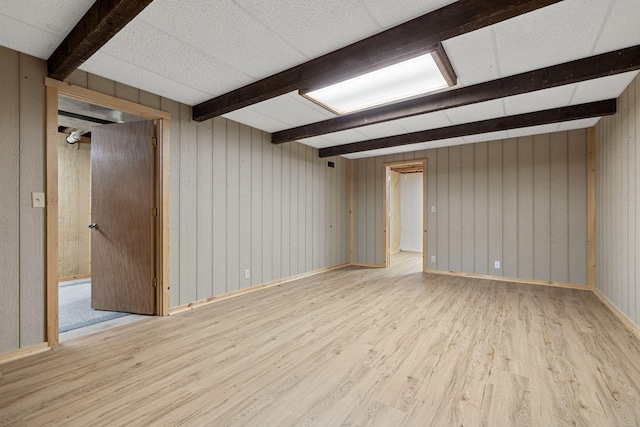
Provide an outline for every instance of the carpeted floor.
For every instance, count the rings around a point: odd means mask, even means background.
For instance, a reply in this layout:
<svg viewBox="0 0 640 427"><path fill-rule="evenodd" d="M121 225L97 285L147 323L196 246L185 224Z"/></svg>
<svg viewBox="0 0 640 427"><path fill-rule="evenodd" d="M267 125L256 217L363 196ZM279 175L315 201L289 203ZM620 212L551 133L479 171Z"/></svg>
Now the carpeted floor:
<svg viewBox="0 0 640 427"><path fill-rule="evenodd" d="M59 329L60 333L103 322L128 315L128 313L95 310L91 308L91 280L79 282L78 281L62 283L59 286Z"/></svg>

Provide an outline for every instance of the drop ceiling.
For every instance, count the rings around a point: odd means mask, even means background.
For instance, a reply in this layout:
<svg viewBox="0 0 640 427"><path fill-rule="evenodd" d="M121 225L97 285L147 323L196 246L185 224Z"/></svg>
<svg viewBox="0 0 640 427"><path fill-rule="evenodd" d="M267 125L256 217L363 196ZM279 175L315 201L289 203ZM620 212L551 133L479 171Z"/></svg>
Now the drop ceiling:
<svg viewBox="0 0 640 427"><path fill-rule="evenodd" d="M290 0L155 0L79 68L85 71L191 105L205 101L340 48L454 2L445 0L334 0L312 1ZM443 45L458 77L458 88L640 44L640 0L565 0L558 3L512 19L444 41ZM525 94L304 139L300 143L319 148L470 122L618 97L637 73L633 72ZM0 1L0 45L44 59L48 57L92 4L93 0L23 0L19 2ZM292 92L224 115L228 118L270 132L278 131L331 118L334 114ZM587 127L596 124L599 118L588 119L349 154L344 157L356 158Z"/></svg>

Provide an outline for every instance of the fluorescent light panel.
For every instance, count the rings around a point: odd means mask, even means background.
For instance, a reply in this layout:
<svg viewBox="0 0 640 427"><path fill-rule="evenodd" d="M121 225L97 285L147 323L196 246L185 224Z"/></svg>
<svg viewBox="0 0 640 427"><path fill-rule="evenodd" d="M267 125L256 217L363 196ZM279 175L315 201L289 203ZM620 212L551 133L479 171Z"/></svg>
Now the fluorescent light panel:
<svg viewBox="0 0 640 427"><path fill-rule="evenodd" d="M344 114L416 96L450 86L442 73L431 52L426 54L373 71L329 86L300 94L324 107L338 114Z"/></svg>

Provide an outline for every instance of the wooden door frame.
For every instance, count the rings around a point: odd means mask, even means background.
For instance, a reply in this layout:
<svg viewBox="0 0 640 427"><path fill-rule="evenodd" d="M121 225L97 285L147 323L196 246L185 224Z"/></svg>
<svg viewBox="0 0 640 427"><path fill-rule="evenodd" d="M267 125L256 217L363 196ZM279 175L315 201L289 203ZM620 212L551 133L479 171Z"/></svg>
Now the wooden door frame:
<svg viewBox="0 0 640 427"><path fill-rule="evenodd" d="M157 286L156 291L157 315L164 316L169 315L169 157L169 138L170 114L166 112L49 78L45 78L46 94L46 189L47 206L46 210L47 232L47 260L46 264L47 290L47 343L51 347L59 345L58 280L58 97L63 96L96 105L139 116L148 119L157 121L157 157L156 162L157 169L155 188L158 211L158 227L156 227L156 264Z"/></svg>
<svg viewBox="0 0 640 427"><path fill-rule="evenodd" d="M423 180L423 240L422 271L427 273L427 181L427 168L428 158L402 161L387 162L383 164L383 208L384 212L383 217L384 218L383 225L383 262L386 269L390 264L389 231L390 227L389 208L389 201L387 196L390 190L390 185L389 176L391 169L395 167L414 166L422 166Z"/></svg>

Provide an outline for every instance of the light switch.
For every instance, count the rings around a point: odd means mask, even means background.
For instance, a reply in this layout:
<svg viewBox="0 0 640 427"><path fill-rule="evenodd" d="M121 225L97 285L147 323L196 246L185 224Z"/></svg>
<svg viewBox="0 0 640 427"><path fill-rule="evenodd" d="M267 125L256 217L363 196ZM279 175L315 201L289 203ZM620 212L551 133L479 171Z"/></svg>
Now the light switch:
<svg viewBox="0 0 640 427"><path fill-rule="evenodd" d="M43 193L32 192L32 207L37 208L44 208L45 206L45 194Z"/></svg>
<svg viewBox="0 0 640 427"><path fill-rule="evenodd" d="M436 207L437 206L433 205L431 207L431 212L434 213L436 212Z"/></svg>

